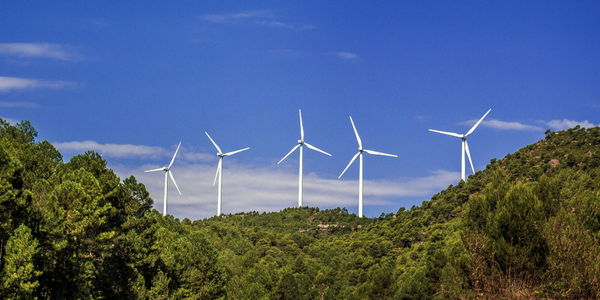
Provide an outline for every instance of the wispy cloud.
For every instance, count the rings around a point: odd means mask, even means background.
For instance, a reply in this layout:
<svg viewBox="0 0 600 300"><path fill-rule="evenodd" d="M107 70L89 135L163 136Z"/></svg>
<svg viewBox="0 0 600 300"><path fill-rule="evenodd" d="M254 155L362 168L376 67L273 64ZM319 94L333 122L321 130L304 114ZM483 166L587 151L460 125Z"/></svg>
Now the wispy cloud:
<svg viewBox="0 0 600 300"><path fill-rule="evenodd" d="M39 57L52 58L66 61L71 60L81 59L82 55L78 53L75 47L65 45L46 43L0 43L0 54L7 55L14 55L20 57L25 57L29 58L34 57Z"/></svg>
<svg viewBox="0 0 600 300"><path fill-rule="evenodd" d="M236 13L220 14L208 14L201 16L201 19L211 22L218 23L225 23L233 21L240 20L258 18L272 18L272 12L268 10L257 10L253 11L248 11Z"/></svg>
<svg viewBox="0 0 600 300"><path fill-rule="evenodd" d="M592 123L588 122L588 120L582 121L564 119L562 120L553 120L546 123L551 129L556 130L563 130L571 128L576 126L579 125L584 128L589 128L599 126Z"/></svg>
<svg viewBox="0 0 600 300"><path fill-rule="evenodd" d="M0 107L13 108L38 108L39 106L38 104L30 102L8 102L0 101Z"/></svg>
<svg viewBox="0 0 600 300"><path fill-rule="evenodd" d="M121 158L152 159L172 158L175 148L171 149L167 149L162 147L141 145L121 144L100 144L94 141L74 141L72 142L52 143L56 148L62 152L69 153L82 153L89 150L92 150L100 154L104 157ZM178 159L193 163L198 162L209 162L214 161L215 156L207 153L197 153L192 150L182 146L178 153Z"/></svg>
<svg viewBox="0 0 600 300"><path fill-rule="evenodd" d="M259 167L241 164L234 159L224 163L223 178L223 210L225 214L246 211L272 212L297 205L298 175L294 168L268 167ZM181 164L176 161L172 171L182 194L178 194L171 182L169 188L169 212L179 218L201 219L215 215L217 188L212 186L216 169L216 161L212 164ZM365 208L394 204L400 207L402 198L419 197L427 198L456 181L459 176L457 172L440 171L432 172L430 176L419 178L403 178L395 180L364 180L364 188ZM357 212L358 181L323 178L313 172L304 176L304 205L323 208L346 207L352 212ZM162 211L164 184L164 178L154 173L147 173L143 171L163 166L158 164L135 167L119 165L110 167L123 179L132 175L145 184L155 202L155 207Z"/></svg>
<svg viewBox="0 0 600 300"><path fill-rule="evenodd" d="M517 122L508 122L492 119L485 120L479 125L482 126L502 130L536 131L543 131L548 127L553 130L563 130L574 127L578 125L585 128L589 128L599 126L592 123L586 120L585 121L567 120L569 119L546 121L537 121L535 122L542 125L537 126L535 125L528 125ZM475 124L479 119L474 119L464 122L458 124L461 125L466 125L471 126Z"/></svg>
<svg viewBox="0 0 600 300"><path fill-rule="evenodd" d="M494 119L485 120L480 123L480 126L488 127L501 130L507 130L530 131L542 131L545 129L539 126L528 125L517 122L507 122ZM463 125L473 126L480 119L475 119L464 122L458 124Z"/></svg>
<svg viewBox="0 0 600 300"><path fill-rule="evenodd" d="M2 117L0 117L0 118L4 119L4 120L9 122L11 125L15 125L15 124L19 123L19 121L14 119Z"/></svg>
<svg viewBox="0 0 600 300"><path fill-rule="evenodd" d="M215 161L217 157L213 154L196 152L183 148L182 151L182 157L185 161L194 163L195 162L208 162Z"/></svg>
<svg viewBox="0 0 600 300"><path fill-rule="evenodd" d="M273 21L260 21L256 23L263 26L276 27L282 28L289 27L289 25L281 22Z"/></svg>
<svg viewBox="0 0 600 300"><path fill-rule="evenodd" d="M305 30L314 29L317 27L310 25L304 25L292 22L292 23L283 22L277 19L276 13L272 10L254 10L252 11L248 11L232 13L216 14L208 14L200 16L202 20L213 23L219 23L223 24L245 22L252 22L257 25L266 27L281 28L296 30Z"/></svg>
<svg viewBox="0 0 600 300"><path fill-rule="evenodd" d="M56 148L62 152L72 153L74 152L81 153L89 150L93 150L106 157L123 158L145 158L156 159L168 155L167 150L161 147L125 144L100 144L94 141L72 141L74 142L53 143Z"/></svg>
<svg viewBox="0 0 600 300"><path fill-rule="evenodd" d="M358 57L358 55L354 53L342 52L336 52L335 54L341 58L343 59L347 59L351 60L359 58Z"/></svg>
<svg viewBox="0 0 600 300"><path fill-rule="evenodd" d="M0 76L0 92L7 92L11 90L36 89L36 88L47 89L54 89L56 90L66 88L73 88L78 86L78 84L73 82L65 81L52 81L37 79L32 79L12 77L4 77Z"/></svg>

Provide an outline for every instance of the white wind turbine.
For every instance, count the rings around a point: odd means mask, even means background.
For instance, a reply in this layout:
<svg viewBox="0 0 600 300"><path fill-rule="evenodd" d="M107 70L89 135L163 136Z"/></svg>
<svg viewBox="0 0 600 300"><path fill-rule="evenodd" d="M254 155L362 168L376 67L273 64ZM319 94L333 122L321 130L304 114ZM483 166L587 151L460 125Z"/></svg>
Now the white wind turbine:
<svg viewBox="0 0 600 300"><path fill-rule="evenodd" d="M297 149L300 148L299 174L299 182L298 203L298 207L302 207L303 195L303 148L302 146L306 145L310 149L320 152L327 155L331 156L332 155L319 149L309 144L304 142L304 133L301 114L301 110L299 110L300 121L301 137L298 141L298 145L297 145L284 157L277 163L279 164L286 158Z"/></svg>
<svg viewBox="0 0 600 300"><path fill-rule="evenodd" d="M354 162L359 155L360 157L359 180L359 217L362 218L363 216L363 155L362 157L363 152L375 155L380 155L394 157L399 157L396 155L388 154L374 151L365 149L362 148L361 140L358 134L354 124L352 118L350 117L351 122L359 145L359 152L355 155L347 166L338 178L340 178L350 166Z"/></svg>
<svg viewBox="0 0 600 300"><path fill-rule="evenodd" d="M230 152L226 153L222 153L222 152L218 146L212 139L208 134L209 133L205 132L218 151L217 155L220 157L214 182L213 183L213 187L215 184L218 176L219 180L218 191L218 199L217 216L221 216L222 198L222 162L224 157L227 156L235 154L249 149L249 147L235 151Z"/></svg>
<svg viewBox="0 0 600 300"><path fill-rule="evenodd" d="M181 193L170 170L178 151L181 144L181 142L180 142L174 155L169 165L169 166L161 168L150 170L144 171L146 172L165 171L165 180L164 197L164 201L163 215L164 217L167 213L167 196L168 180L168 176L170 176L178 191L181 196Z"/></svg>
<svg viewBox="0 0 600 300"><path fill-rule="evenodd" d="M468 156L473 173L475 173L467 141L467 136L471 134L487 115L491 110L490 108L485 115L465 134L460 134L441 131L430 129L428 130L430 131L439 133L456 137L461 138L462 142L462 148L461 175L461 179L466 182L465 169L465 151Z"/></svg>

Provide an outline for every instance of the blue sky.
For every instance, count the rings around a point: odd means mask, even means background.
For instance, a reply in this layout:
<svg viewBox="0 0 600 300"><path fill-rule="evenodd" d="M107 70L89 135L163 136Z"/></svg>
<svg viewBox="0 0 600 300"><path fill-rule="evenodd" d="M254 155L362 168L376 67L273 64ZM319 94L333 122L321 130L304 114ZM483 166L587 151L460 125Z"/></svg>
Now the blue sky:
<svg viewBox="0 0 600 300"><path fill-rule="evenodd" d="M276 164L300 139L298 109L302 109L305 141L333 155L304 150L304 204L323 208L346 207L355 214L358 210L358 163L337 179L359 147L348 116L352 116L365 148L400 156L396 158L365 155L365 215L374 216L418 204L460 179L460 139L429 132L428 128L464 134L491 107L490 114L468 139L475 170L484 169L491 159L502 157L542 138L546 129L561 130L577 125L592 126L600 124L600 4L596 1L364 1L262 1L258 4L236 1L159 3L123 1L116 3L5 1L0 7L0 117L12 122L29 119L40 133L39 139L53 142L66 159L90 149L98 151L121 178L135 175L150 191L157 209L162 212L164 176L142 171L167 166L180 140L182 145L172 170L182 195L169 182L169 212L180 218L200 219L216 214L217 188L212 186L218 160L216 150L203 132L207 131L224 152L247 147L251 149L224 159L223 212L277 211L297 204L298 153Z"/></svg>

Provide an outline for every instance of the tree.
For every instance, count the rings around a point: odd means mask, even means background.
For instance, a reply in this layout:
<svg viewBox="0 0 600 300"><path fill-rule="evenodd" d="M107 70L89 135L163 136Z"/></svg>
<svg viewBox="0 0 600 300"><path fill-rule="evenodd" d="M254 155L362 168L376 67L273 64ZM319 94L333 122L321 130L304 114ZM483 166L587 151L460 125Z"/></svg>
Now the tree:
<svg viewBox="0 0 600 300"><path fill-rule="evenodd" d="M14 232L8 241L5 249L6 253L4 258L5 264L2 274L3 287L4 289L3 293L6 299L35 299L34 294L35 289L40 285L36 278L43 273L35 268L34 263L35 257L39 251L37 239L33 238L30 229L22 223Z"/></svg>

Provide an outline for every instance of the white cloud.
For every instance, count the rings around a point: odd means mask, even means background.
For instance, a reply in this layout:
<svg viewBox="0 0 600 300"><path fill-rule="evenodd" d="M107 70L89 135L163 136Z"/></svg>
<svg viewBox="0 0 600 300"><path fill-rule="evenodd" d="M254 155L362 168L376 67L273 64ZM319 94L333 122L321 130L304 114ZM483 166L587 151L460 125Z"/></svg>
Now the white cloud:
<svg viewBox="0 0 600 300"><path fill-rule="evenodd" d="M518 122L507 122L494 119L488 119L490 120L485 120L480 123L480 126L488 127L501 130L509 130L530 131L542 131L545 129L539 126L529 125L522 124ZM477 123L480 119L474 119L464 122L458 124L461 125L465 125L472 126Z"/></svg>
<svg viewBox="0 0 600 300"><path fill-rule="evenodd" d="M0 92L6 92L12 90L32 89L37 88L45 88L58 90L59 89L68 88L72 88L77 87L77 83L66 81L52 81L36 79L31 79L11 77L6 77L0 76Z"/></svg>
<svg viewBox="0 0 600 300"><path fill-rule="evenodd" d="M584 128L589 128L599 126L589 122L587 120L583 121L579 121L564 119L562 120L553 120L546 123L551 129L556 130L563 130L571 128L576 126L579 125Z"/></svg>
<svg viewBox="0 0 600 300"><path fill-rule="evenodd" d="M0 101L0 107L15 108L38 108L39 106L38 104L29 102L8 102Z"/></svg>
<svg viewBox="0 0 600 300"><path fill-rule="evenodd" d="M267 212L278 211L288 207L297 207L298 175L296 170L279 166L261 167L239 164L234 158L224 162L223 171L223 214L252 211ZM193 220L215 216L216 210L217 187L212 187L217 165L216 161L212 164L183 164L176 162L171 170L183 195L178 194L170 179L168 198L169 207L168 212L181 219L187 217ZM364 180L364 189L365 209L370 206L394 205L402 197L423 197L427 198L456 181L459 176L458 172L436 171L429 176L421 178L405 178L394 180ZM323 178L314 173L304 175L304 205L323 208L334 207L346 207L352 212L357 213L358 181ZM163 165L147 165L136 167L119 165L110 167L123 179L134 174L138 181L144 183L155 202L154 207L162 212L164 187L164 177L154 173L145 173L144 170L159 168Z"/></svg>
<svg viewBox="0 0 600 300"><path fill-rule="evenodd" d="M53 58L68 61L66 60L80 59L81 55L77 53L74 47L56 44L44 43L0 43L0 54L11 55L15 55L21 57L40 57Z"/></svg>
<svg viewBox="0 0 600 300"><path fill-rule="evenodd" d="M340 58L347 59L354 59L358 58L358 55L353 53L343 52L336 52L335 54L339 56Z"/></svg>
<svg viewBox="0 0 600 300"><path fill-rule="evenodd" d="M288 26L284 23L275 21L271 21L267 23L268 26L275 27L279 27L284 28L282 27L286 27Z"/></svg>
<svg viewBox="0 0 600 300"><path fill-rule="evenodd" d="M257 10L255 11L250 11L238 13L220 14L209 14L201 16L201 18L207 21L217 23L224 23L236 20L240 20L254 18L267 18L271 16L271 12L267 10Z"/></svg>
<svg viewBox="0 0 600 300"><path fill-rule="evenodd" d="M85 141L81 142L77 141L72 141L74 142L53 143L56 148L62 152L73 153L73 152L82 153L89 150L93 150L106 157L123 158L146 158L155 159L168 156L168 152L165 148L159 147L139 145L121 144L100 144L94 141Z"/></svg>
<svg viewBox="0 0 600 300"><path fill-rule="evenodd" d="M8 118L0 117L1 118L6 121L8 121L11 125L15 125L15 124L19 123L19 121L14 119Z"/></svg>
<svg viewBox="0 0 600 300"><path fill-rule="evenodd" d="M182 154L181 154L184 160L190 162L208 162L213 161L217 158L214 154L202 153L191 152L187 152L185 148L182 148Z"/></svg>
<svg viewBox="0 0 600 300"><path fill-rule="evenodd" d="M264 20L255 22L257 24L263 26L273 27L284 28L289 28L291 27L287 24L281 22L273 21Z"/></svg>
<svg viewBox="0 0 600 300"><path fill-rule="evenodd" d="M173 158L175 147L172 149L167 149L162 147L141 145L121 144L100 144L94 141L72 141L74 142L52 143L56 148L62 152L69 153L84 153L85 151L92 150L100 154L105 158L109 157L116 158L156 159L167 158ZM197 153L182 146L178 153L178 160L195 163L196 162L211 162L215 160L215 156L207 153Z"/></svg>
<svg viewBox="0 0 600 300"><path fill-rule="evenodd" d="M553 130L563 130L574 127L578 125L585 128L589 128L593 127L598 126L585 120L586 121L567 120L569 119L557 120L553 120L548 122L540 120L535 123L542 124L542 126L528 125L517 122L508 122L492 119L481 121L480 127L481 126L489 127L502 130L536 131L543 131L547 128L543 126L547 126ZM464 122L458 124L461 125L466 125L471 126L475 124L479 119L474 119Z"/></svg>
<svg viewBox="0 0 600 300"><path fill-rule="evenodd" d="M253 11L248 11L235 13L215 14L208 14L200 16L200 19L213 23L218 23L225 24L229 23L249 21L261 26L301 30L314 29L317 27L310 25L303 25L296 23L287 23L276 20L276 14L271 10L255 10Z"/></svg>

